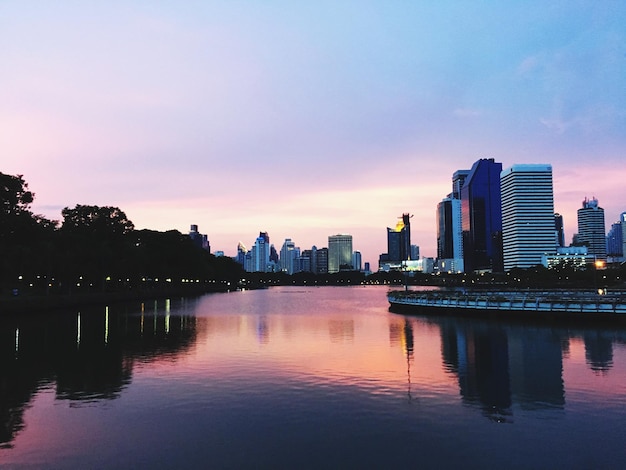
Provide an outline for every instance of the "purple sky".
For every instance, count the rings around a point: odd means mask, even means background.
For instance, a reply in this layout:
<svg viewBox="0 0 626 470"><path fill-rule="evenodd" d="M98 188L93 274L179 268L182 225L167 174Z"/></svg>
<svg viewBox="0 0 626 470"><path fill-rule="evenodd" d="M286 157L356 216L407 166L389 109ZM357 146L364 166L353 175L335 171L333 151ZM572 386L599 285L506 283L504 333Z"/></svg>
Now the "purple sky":
<svg viewBox="0 0 626 470"><path fill-rule="evenodd" d="M436 256L435 205L450 192L452 173L490 156L508 166L517 163L549 163L553 166L556 210L564 215L568 242L576 229L576 212L585 196L598 198L609 227L626 208L626 6L623 1L509 2L232 1L115 1L107 2L6 0L0 3L0 172L23 175L36 195L34 211L59 220L61 208L81 204L118 205L139 228L188 230L193 222L208 236L213 249L233 255L240 240L249 248L260 231L267 231L278 249L288 237L303 249L326 246L328 234L351 233L364 259L376 267L378 255L386 250L386 231L404 211L412 213L412 237L424 256Z"/></svg>

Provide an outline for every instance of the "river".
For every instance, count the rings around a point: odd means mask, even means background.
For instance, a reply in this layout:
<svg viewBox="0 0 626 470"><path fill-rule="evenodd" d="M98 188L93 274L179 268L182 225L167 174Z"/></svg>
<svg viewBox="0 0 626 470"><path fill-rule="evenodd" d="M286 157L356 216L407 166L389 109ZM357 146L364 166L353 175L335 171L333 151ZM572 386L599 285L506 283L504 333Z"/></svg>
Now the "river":
<svg viewBox="0 0 626 470"><path fill-rule="evenodd" d="M404 316L389 312L385 286L333 287L298 287L293 286L86 308L43 315L24 315L0 318L0 468L387 468L400 465L418 468L621 468L626 464L626 328L498 322L449 317Z"/></svg>

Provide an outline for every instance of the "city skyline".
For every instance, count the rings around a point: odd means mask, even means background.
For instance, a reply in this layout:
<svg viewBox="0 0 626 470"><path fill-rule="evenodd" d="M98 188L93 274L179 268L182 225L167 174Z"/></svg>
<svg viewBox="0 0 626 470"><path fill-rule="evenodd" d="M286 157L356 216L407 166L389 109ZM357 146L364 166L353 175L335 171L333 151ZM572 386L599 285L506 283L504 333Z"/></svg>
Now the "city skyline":
<svg viewBox="0 0 626 470"><path fill-rule="evenodd" d="M376 2L316 2L314 6L272 2L242 4L153 2L149 4L84 4L6 1L0 6L2 82L0 89L0 172L23 175L36 195L33 211L60 220L61 208L78 204L118 205L139 228L187 231L190 224L198 224L214 249L234 257L239 240L249 247L256 233L266 230L275 241L291 238L301 247L322 246L330 234L350 233L364 260L376 266L379 254L387 252L386 230L402 213L411 212L411 239L426 257L436 257L436 206L449 192L453 173L481 158L492 158L506 166L544 162L553 166L555 212L563 215L566 246L577 231L577 211L584 198L597 198L605 211L606 231L626 209L623 190L626 108L626 4L608 1L601 4L464 5L454 1L423 5L380 4Z"/></svg>

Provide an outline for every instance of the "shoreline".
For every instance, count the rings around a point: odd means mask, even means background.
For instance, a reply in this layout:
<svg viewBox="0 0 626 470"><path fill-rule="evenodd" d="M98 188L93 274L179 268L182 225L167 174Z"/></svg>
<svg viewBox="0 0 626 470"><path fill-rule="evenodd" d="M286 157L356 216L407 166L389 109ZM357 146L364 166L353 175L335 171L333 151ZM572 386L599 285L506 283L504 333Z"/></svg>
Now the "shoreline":
<svg viewBox="0 0 626 470"><path fill-rule="evenodd" d="M66 308L70 308L127 302L129 301L164 298L171 297L198 296L210 293L227 292L232 289L219 287L210 289L204 288L176 288L153 290L133 290L113 292L84 293L74 294L28 295L23 295L8 297L0 297L0 316L19 314L30 314L50 312Z"/></svg>

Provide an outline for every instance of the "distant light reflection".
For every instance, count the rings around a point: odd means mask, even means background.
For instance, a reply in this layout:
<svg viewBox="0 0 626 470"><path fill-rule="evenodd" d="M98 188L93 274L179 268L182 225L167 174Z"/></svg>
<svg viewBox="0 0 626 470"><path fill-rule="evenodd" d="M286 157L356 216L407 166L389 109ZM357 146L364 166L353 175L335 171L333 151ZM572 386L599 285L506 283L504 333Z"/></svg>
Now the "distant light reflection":
<svg viewBox="0 0 626 470"><path fill-rule="evenodd" d="M105 334L104 338L105 344L108 344L109 328L109 308L107 305L105 308Z"/></svg>
<svg viewBox="0 0 626 470"><path fill-rule="evenodd" d="M77 348L81 347L80 346L81 336L81 318L80 311L77 316L77 338L76 342L77 344Z"/></svg>

